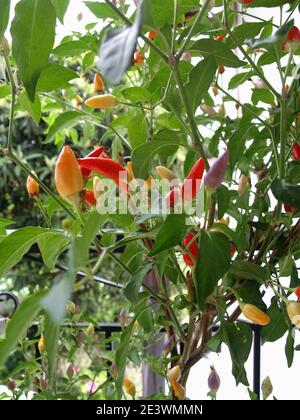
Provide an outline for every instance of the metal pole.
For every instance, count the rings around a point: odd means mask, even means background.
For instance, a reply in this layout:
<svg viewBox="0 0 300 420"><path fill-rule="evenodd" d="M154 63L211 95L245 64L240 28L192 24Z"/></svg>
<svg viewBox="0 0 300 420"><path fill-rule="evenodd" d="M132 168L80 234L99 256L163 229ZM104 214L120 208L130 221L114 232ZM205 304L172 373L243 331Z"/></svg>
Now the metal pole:
<svg viewBox="0 0 300 420"><path fill-rule="evenodd" d="M253 325L254 342L253 347L253 389L256 395L257 395L257 399L260 400L261 382L261 327L258 325Z"/></svg>

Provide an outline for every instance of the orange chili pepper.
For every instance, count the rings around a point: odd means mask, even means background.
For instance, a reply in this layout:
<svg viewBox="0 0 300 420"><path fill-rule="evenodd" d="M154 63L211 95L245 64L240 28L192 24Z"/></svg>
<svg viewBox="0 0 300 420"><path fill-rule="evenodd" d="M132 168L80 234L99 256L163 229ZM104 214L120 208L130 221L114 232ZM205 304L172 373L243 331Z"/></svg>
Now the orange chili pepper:
<svg viewBox="0 0 300 420"><path fill-rule="evenodd" d="M134 398L136 393L136 389L135 385L130 379L126 378L124 378L123 385L125 391L133 398Z"/></svg>
<svg viewBox="0 0 300 420"><path fill-rule="evenodd" d="M175 380L172 380L171 383L172 388L176 397L180 400L184 400L186 392L184 387Z"/></svg>
<svg viewBox="0 0 300 420"><path fill-rule="evenodd" d="M38 195L40 190L39 184L30 176L28 176L27 181L26 187L28 192L29 196L33 197ZM37 176L35 172L33 170L32 173L36 176Z"/></svg>
<svg viewBox="0 0 300 420"><path fill-rule="evenodd" d="M102 78L99 74L96 73L94 77L94 92L97 93L101 93L105 91L105 85Z"/></svg>
<svg viewBox="0 0 300 420"><path fill-rule="evenodd" d="M91 206L95 207L97 203L93 190L85 190L84 196L85 202Z"/></svg>
<svg viewBox="0 0 300 420"><path fill-rule="evenodd" d="M93 109L112 109L117 104L117 100L116 97L110 94L105 94L101 95L93 96L85 101L85 105Z"/></svg>
<svg viewBox="0 0 300 420"><path fill-rule="evenodd" d="M251 304L247 304L240 302L239 304L242 312L245 317L250 320L256 324L264 326L270 323L270 317L262 311L255 306Z"/></svg>

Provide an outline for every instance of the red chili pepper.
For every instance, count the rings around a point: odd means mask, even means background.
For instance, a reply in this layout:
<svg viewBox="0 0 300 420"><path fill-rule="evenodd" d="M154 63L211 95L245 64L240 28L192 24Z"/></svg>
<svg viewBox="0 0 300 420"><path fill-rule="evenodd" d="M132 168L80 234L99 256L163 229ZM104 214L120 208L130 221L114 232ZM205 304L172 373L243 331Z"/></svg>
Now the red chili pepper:
<svg viewBox="0 0 300 420"><path fill-rule="evenodd" d="M93 190L86 190L84 194L84 198L86 203L94 207L96 207L97 202L95 197L94 192Z"/></svg>
<svg viewBox="0 0 300 420"><path fill-rule="evenodd" d="M190 267L194 267L196 262L198 258L199 249L197 241L197 239L192 240L195 236L195 232L191 231L184 239L183 244L185 249L189 249L190 254L189 252L183 254L183 258L186 264L190 266ZM193 257L193 260L192 257L191 259L190 252Z"/></svg>
<svg viewBox="0 0 300 420"><path fill-rule="evenodd" d="M299 300L300 298L300 286L299 286L295 289L295 293Z"/></svg>
<svg viewBox="0 0 300 420"><path fill-rule="evenodd" d="M292 151L293 156L295 160L300 160L300 145L299 145L296 143L293 148Z"/></svg>
<svg viewBox="0 0 300 420"><path fill-rule="evenodd" d="M221 75L225 72L225 68L224 65L220 65L218 68L219 75L220 73Z"/></svg>
<svg viewBox="0 0 300 420"><path fill-rule="evenodd" d="M167 207L171 208L175 208L174 207L178 200L180 195L179 193L179 189L177 188L172 189L174 190L169 191L169 193L165 196L165 200L167 205Z"/></svg>
<svg viewBox="0 0 300 420"><path fill-rule="evenodd" d="M200 158L193 167L192 169L186 178L181 188L181 192L182 198L183 198L188 201L192 201L196 196L199 191L200 187L200 181L202 180L204 172L205 166L205 164L203 158Z"/></svg>
<svg viewBox="0 0 300 420"><path fill-rule="evenodd" d="M102 145L91 152L86 156L86 158L95 157L99 157L103 154L104 150L104 148ZM81 172L84 178L89 178L91 171L82 167L81 168Z"/></svg>
<svg viewBox="0 0 300 420"><path fill-rule="evenodd" d="M295 26L293 26L289 32L283 45L282 48L284 51L293 52L300 46L300 33L299 29Z"/></svg>
<svg viewBox="0 0 300 420"><path fill-rule="evenodd" d="M287 213L293 213L297 212L297 208L292 207L287 204L284 204L284 208Z"/></svg>
<svg viewBox="0 0 300 420"><path fill-rule="evenodd" d="M215 40L219 41L223 41L225 38L225 36L223 35L218 35L220 36L216 36L215 39Z"/></svg>

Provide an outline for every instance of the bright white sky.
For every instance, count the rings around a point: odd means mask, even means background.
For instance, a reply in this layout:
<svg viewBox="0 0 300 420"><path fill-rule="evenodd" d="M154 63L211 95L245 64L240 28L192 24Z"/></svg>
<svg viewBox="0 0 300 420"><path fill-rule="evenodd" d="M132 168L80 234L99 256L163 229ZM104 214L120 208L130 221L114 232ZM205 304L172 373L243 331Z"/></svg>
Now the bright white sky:
<svg viewBox="0 0 300 420"><path fill-rule="evenodd" d="M199 400L206 399L207 390L207 378L209 374L209 366L213 363L221 378L221 387L218 394L218 399L222 399L226 400L233 399L238 400L245 399L249 399L247 389L243 386L236 387L234 379L231 374L231 362L229 353L227 347L223 344L221 355L209 354L207 358L198 363L197 367L193 369L187 387L187 396L191 399ZM300 359L298 351L295 354L295 361L291 369L287 368L284 350L285 342L285 338L278 342L267 344L262 347L262 379L269 375L274 386L274 394L277 399L296 400L300 400L300 381L299 377L300 367ZM83 33L86 23L96 22L96 18L88 9L81 0L70 0L70 6L65 17L65 22L64 26L59 24L57 31L58 40L74 31ZM251 89L253 86L251 83L243 84L243 89L233 93L237 98L237 93L242 102L250 101L251 95ZM280 80L273 67L269 66L265 70L268 80L279 89L280 84ZM261 16L265 18L271 17L270 9L252 9L251 13ZM252 354L250 356L246 366L250 383L252 383ZM235 71L226 69L223 79L224 87L227 83L233 75ZM236 112L234 104L226 105L227 111L234 116ZM296 25L299 25L299 14L295 14ZM78 21L77 17L82 12L82 20ZM12 0L12 6L13 8L18 0ZM278 16L274 15L275 23L278 23ZM298 340L299 342L299 334L297 331Z"/></svg>

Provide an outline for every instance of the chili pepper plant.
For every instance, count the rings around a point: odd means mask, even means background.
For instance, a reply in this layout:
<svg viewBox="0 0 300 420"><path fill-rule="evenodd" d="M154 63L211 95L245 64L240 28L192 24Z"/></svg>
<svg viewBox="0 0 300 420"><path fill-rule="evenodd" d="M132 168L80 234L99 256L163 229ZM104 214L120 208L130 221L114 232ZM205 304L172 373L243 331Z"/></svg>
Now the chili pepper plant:
<svg viewBox="0 0 300 420"><path fill-rule="evenodd" d="M109 373L100 385L106 398L136 397L136 381L125 368L144 359L167 381L166 391L155 397L163 399L185 399L190 371L210 352L218 352L222 343L229 347L236 384L249 385L245 367L252 345L251 323L260 325L263 343L276 341L285 335L287 366L292 366L296 346L295 332L300 326L299 278L298 271L300 227L299 220L300 199L299 60L300 48L299 1L159 0L84 2L94 17L83 33L73 32L61 39L56 38L58 25L67 25L64 19L71 1L19 0L11 11L9 1L0 1L0 96L9 126L7 140L0 148L5 165L22 171L29 201L41 214L44 223L22 227L9 234L5 228L14 222L0 218L0 277L4 279L31 250L38 247L45 270L52 274L53 284L27 296L9 321L0 343L1 365L24 342L26 334L34 322L39 321L37 343L44 362L38 369L40 398L59 398L58 384L62 377L58 356L65 333L61 328L69 312L89 319L88 335L93 336L99 319L76 310L71 298L86 287L97 287L94 276L103 276L109 263L111 280L118 283L118 293L127 300L127 312L118 307L121 332L113 336L115 351L102 350L102 368ZM40 162L28 161L16 146L16 120L25 114L42 128L41 151L56 147L50 178L43 175ZM212 366L208 382L211 398L215 398L223 380ZM160 341L163 333L165 341L161 354L150 358L143 343ZM74 367L69 365L64 384L74 377ZM15 383L9 378L9 388L15 393ZM271 12L266 20L264 7ZM102 345L96 342L95 351Z"/></svg>

